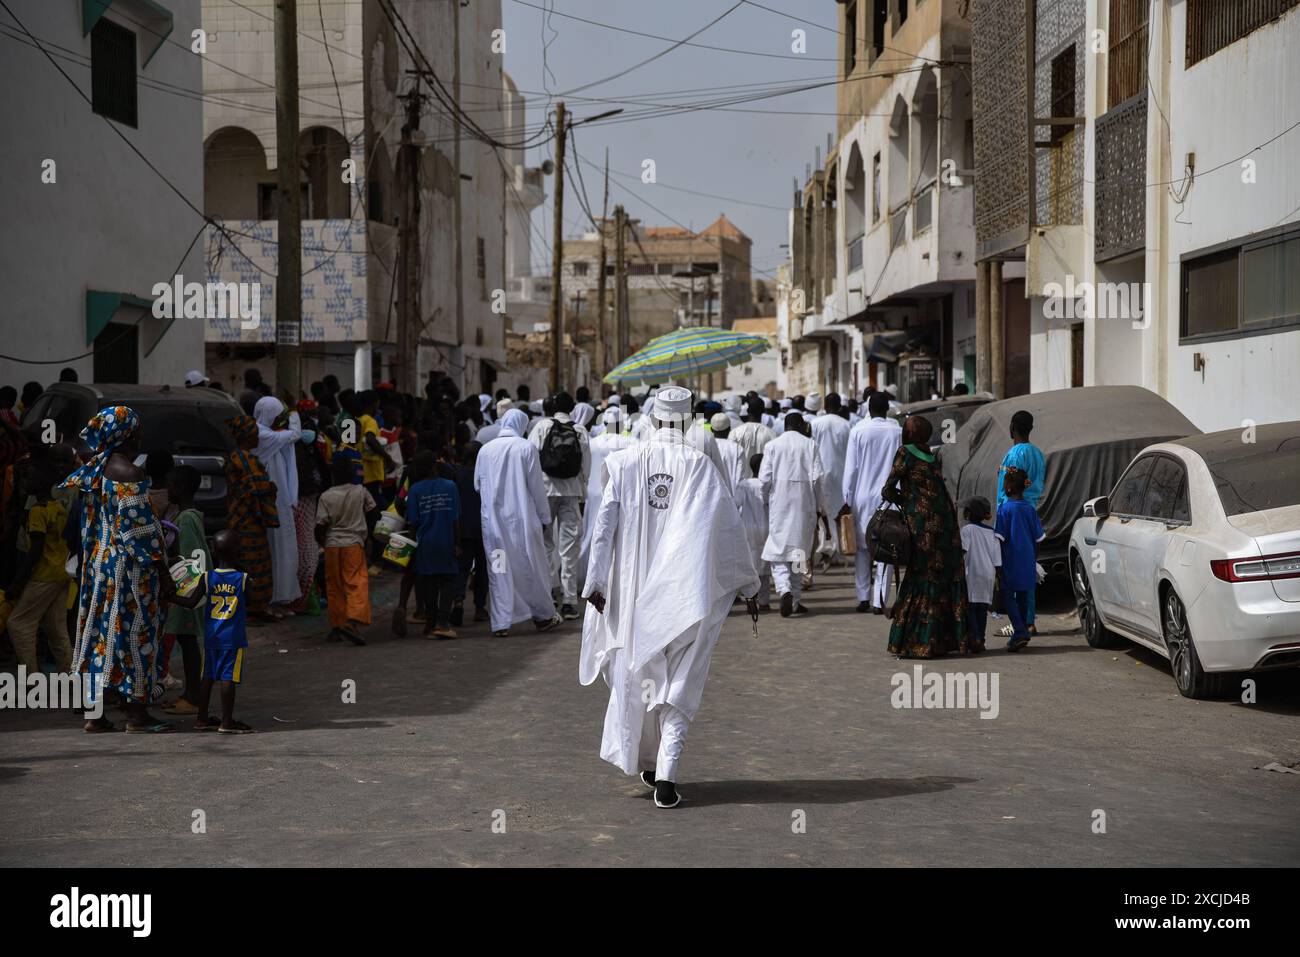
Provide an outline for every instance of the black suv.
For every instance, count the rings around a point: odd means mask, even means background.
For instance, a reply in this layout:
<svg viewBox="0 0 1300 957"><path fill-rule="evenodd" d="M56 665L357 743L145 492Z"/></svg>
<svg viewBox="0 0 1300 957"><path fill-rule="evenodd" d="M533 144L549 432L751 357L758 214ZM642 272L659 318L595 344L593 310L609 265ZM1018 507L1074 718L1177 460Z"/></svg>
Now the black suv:
<svg viewBox="0 0 1300 957"><path fill-rule="evenodd" d="M194 504L203 512L205 528L211 534L225 525L227 492L224 465L234 441L226 422L242 411L235 400L224 392L204 387L174 389L166 385L59 383L50 386L24 413L21 424L24 429L39 429L43 420L52 419L59 434L66 440L74 439L98 410L109 405L129 405L141 418L141 448L143 452L168 451L177 463L194 467L200 474L200 486Z"/></svg>

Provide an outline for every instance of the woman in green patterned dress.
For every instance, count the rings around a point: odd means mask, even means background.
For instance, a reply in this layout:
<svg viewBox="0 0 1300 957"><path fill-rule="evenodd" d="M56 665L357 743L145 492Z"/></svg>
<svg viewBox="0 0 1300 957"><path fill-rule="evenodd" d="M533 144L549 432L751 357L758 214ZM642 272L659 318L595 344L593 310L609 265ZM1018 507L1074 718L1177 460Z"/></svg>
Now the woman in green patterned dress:
<svg viewBox="0 0 1300 957"><path fill-rule="evenodd" d="M923 417L909 416L905 421L902 447L897 453L882 496L901 507L912 533L912 549L893 611L888 646L890 653L910 658L938 658L952 651L982 652L984 646L968 639L966 625L967 605L963 555L957 515L928 444L933 426Z"/></svg>

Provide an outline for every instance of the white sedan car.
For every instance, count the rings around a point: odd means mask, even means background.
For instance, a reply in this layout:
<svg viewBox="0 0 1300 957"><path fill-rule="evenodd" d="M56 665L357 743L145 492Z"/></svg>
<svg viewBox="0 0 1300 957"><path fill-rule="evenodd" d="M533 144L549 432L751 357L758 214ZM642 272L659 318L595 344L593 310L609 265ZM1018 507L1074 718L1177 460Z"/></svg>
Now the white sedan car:
<svg viewBox="0 0 1300 957"><path fill-rule="evenodd" d="M1108 495L1087 502L1070 535L1069 562L1079 617L1089 645L1112 648L1121 639L1129 639L1168 657L1179 692L1195 699L1227 694L1235 677L1245 672L1300 667L1300 421L1199 435L1147 447L1134 459Z"/></svg>

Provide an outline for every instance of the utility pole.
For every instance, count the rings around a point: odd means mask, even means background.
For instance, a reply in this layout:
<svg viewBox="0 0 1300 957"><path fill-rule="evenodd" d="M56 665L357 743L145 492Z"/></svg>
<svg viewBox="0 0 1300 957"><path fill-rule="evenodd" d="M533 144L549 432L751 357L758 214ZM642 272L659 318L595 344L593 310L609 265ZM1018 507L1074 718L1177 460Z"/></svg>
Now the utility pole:
<svg viewBox="0 0 1300 957"><path fill-rule="evenodd" d="M274 21L275 47L278 215L278 258L275 282L276 334L275 364L277 389L292 402L296 402L300 394L300 353L302 309L301 224L301 199L299 145L299 95L296 16L296 0L276 0Z"/></svg>
<svg viewBox="0 0 1300 957"><path fill-rule="evenodd" d="M420 111L423 98L419 90L419 77L417 73L414 87L406 95L406 122L402 128L401 154L398 170L398 183L402 198L397 282L400 290L400 306L397 342L399 369L399 389L419 393L417 357L422 314L421 309L419 223L421 208L419 175L420 169L420 148L414 143L412 134L419 129Z"/></svg>
<svg viewBox="0 0 1300 957"><path fill-rule="evenodd" d="M596 377L599 386L609 368L605 331L606 315L606 274L607 259L606 244L608 201L608 186L609 152L607 147L605 151L605 165L604 196L602 204L602 216L600 222L600 255L599 260L596 339Z"/></svg>
<svg viewBox="0 0 1300 957"><path fill-rule="evenodd" d="M628 319L629 309L627 299L625 236L627 221L624 208L621 204L615 206L615 313L617 352L619 363L627 358L629 351Z"/></svg>
<svg viewBox="0 0 1300 957"><path fill-rule="evenodd" d="M459 359L459 386L467 392L476 392L468 385L464 347L465 343L465 330L463 278L462 178L461 129L459 120L453 116L454 143L453 162L455 176L453 200L453 211L454 245L456 344L453 350L453 365ZM453 15L453 98L458 108L461 102L460 34L460 19L459 15L461 0L451 0ZM413 389L418 395L420 390Z"/></svg>
<svg viewBox="0 0 1300 957"><path fill-rule="evenodd" d="M562 251L563 247L563 194L565 174L565 148L567 117L564 101L559 101L556 106L556 128L557 132L555 162L556 169L554 193L554 225L552 251L552 277L550 329L552 351L550 378L551 391L555 392L562 388L561 373L561 356L563 345Z"/></svg>
<svg viewBox="0 0 1300 957"><path fill-rule="evenodd" d="M712 312L713 278L712 273L706 276L706 280L705 326L712 328ZM709 398L713 398L714 388L714 375L711 371L707 377L707 389ZM718 263L721 268L721 256Z"/></svg>

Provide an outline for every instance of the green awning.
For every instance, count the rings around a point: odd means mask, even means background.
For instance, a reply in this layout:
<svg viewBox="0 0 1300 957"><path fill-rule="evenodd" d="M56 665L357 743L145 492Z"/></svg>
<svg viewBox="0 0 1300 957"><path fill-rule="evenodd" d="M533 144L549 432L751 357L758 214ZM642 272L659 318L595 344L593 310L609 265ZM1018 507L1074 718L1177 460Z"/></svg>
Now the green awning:
<svg viewBox="0 0 1300 957"><path fill-rule="evenodd" d="M82 0L83 36L88 35L108 8L115 5L127 11L126 15L139 27L143 55L142 66L146 66L174 29L174 17L170 10L151 0Z"/></svg>
<svg viewBox="0 0 1300 957"><path fill-rule="evenodd" d="M151 312L153 304L150 300L127 293L92 290L86 290L86 344L90 345L114 318L118 311L123 307L144 309Z"/></svg>

